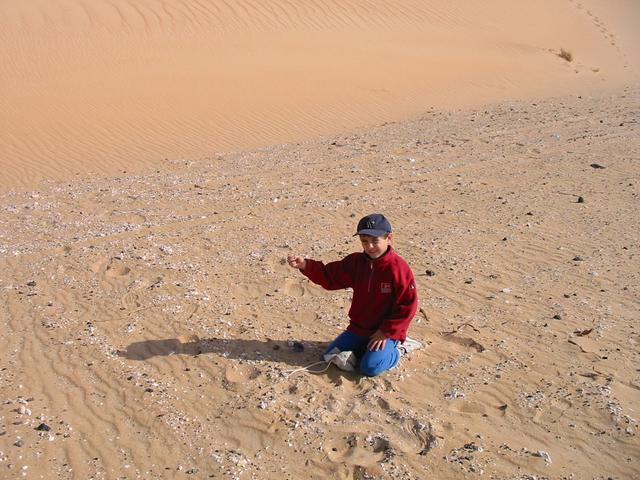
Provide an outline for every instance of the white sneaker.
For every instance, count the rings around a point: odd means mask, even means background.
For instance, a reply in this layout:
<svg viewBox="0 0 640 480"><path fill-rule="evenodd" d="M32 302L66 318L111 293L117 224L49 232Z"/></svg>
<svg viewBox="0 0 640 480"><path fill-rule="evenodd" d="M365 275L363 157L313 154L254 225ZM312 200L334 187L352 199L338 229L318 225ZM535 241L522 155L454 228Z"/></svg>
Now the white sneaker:
<svg viewBox="0 0 640 480"><path fill-rule="evenodd" d="M405 355L413 351L424 348L424 345L419 341L414 339L407 336L404 342L397 347L401 355Z"/></svg>
<svg viewBox="0 0 640 480"><path fill-rule="evenodd" d="M324 354L324 358L325 362L329 363L333 363L342 370L349 371L356 371L357 361L355 354L351 351L341 351L335 346L329 353Z"/></svg>

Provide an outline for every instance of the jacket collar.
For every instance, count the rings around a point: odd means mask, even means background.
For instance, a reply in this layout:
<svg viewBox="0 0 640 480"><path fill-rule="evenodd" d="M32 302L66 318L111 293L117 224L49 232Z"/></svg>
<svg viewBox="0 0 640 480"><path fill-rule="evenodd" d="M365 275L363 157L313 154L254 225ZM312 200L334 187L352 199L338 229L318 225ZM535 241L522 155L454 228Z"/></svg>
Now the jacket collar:
<svg viewBox="0 0 640 480"><path fill-rule="evenodd" d="M375 259L370 258L364 251L363 253L364 257L371 263L376 266L380 266L385 265L391 262L393 258L396 254L391 245L389 245L388 249L382 256Z"/></svg>

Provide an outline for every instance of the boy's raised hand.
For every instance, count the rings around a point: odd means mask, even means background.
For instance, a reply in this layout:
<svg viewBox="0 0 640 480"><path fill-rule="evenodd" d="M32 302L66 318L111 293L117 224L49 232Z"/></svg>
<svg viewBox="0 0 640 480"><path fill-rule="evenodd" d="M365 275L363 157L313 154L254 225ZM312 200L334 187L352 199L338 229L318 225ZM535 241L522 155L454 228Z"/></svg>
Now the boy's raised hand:
<svg viewBox="0 0 640 480"><path fill-rule="evenodd" d="M302 257L300 256L288 255L287 260L290 266L297 269L304 270L306 267L306 260Z"/></svg>

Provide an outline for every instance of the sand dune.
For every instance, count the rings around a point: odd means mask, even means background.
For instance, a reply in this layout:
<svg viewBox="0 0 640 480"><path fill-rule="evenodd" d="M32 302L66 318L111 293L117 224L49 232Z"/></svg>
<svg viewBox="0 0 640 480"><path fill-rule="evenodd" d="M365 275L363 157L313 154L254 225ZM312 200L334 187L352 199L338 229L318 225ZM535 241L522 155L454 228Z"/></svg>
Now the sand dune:
<svg viewBox="0 0 640 480"><path fill-rule="evenodd" d="M0 279L2 332L0 336L0 469L4 478L157 478L453 478L637 478L639 397L637 312L640 284L638 264L638 89L627 88L610 95L540 99L449 111L433 111L412 122L395 122L350 134L191 161L166 161L155 172L52 183L27 192L11 191L0 195ZM322 291L285 265L282 259L293 251L329 261L358 248L351 234L358 216L370 210L384 210L396 225L396 247L415 270L422 308L410 331L429 345L405 358L398 368L372 380L332 369L316 375L297 370L316 361L325 344L344 327L350 293Z"/></svg>
<svg viewBox="0 0 640 480"><path fill-rule="evenodd" d="M208 0L164 2L155 0L59 1L32 0L0 3L0 169L0 187L26 186L43 179L64 179L91 172L115 173L152 167L165 159L198 158L222 151L234 151L288 142L414 116L432 107L475 105L502 99L587 92L615 87L638 78L638 3L617 1L614 8L595 2L445 2L441 1L355 2L316 1L228 2ZM563 47L575 55L570 63L556 56Z"/></svg>

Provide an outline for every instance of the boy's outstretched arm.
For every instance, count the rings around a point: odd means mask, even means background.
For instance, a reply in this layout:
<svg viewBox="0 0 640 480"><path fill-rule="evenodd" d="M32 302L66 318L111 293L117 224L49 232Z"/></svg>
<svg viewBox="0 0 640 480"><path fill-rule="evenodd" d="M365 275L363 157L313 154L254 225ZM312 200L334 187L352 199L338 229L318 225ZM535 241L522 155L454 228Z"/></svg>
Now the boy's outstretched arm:
<svg viewBox="0 0 640 480"><path fill-rule="evenodd" d="M291 267L296 268L302 271L304 271L306 267L306 260L302 257L300 256L288 255L287 259L288 263Z"/></svg>

